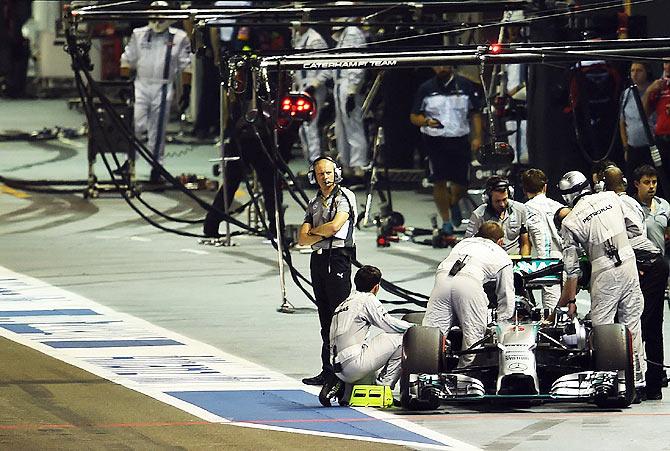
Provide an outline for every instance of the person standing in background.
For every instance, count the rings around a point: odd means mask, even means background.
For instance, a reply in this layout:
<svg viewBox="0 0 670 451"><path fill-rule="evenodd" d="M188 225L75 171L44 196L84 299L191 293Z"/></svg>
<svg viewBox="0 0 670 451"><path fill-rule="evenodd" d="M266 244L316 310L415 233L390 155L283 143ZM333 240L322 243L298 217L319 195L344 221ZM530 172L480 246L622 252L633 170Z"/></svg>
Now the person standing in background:
<svg viewBox="0 0 670 451"><path fill-rule="evenodd" d="M180 99L180 104L186 104L190 91L191 74L190 69L191 46L187 34L183 30L172 28L168 20L150 20L147 26L134 29L130 40L121 57L121 75L129 78L131 69L136 71L134 86L135 103L133 112L134 116L135 133L140 137L146 132L148 141L146 145L158 164L163 165L166 130L169 119L170 106L174 95L174 83L181 74L182 84L189 87L182 89L184 99ZM159 169L151 167L150 183L159 183L161 179ZM153 1L150 8L157 10L169 8L168 3L164 1Z"/></svg>
<svg viewBox="0 0 670 451"><path fill-rule="evenodd" d="M644 127L643 121L646 117L643 111L638 111L637 103L634 98L632 85L622 92L621 103L620 124L619 128L624 151L624 156L626 175L629 180L633 178L633 171L643 164L653 164L649 148L649 142ZM641 99L644 97L646 91L650 85L650 73L648 64L644 62L632 62L630 69L630 81L636 85ZM653 131L653 123L649 126Z"/></svg>
<svg viewBox="0 0 670 451"><path fill-rule="evenodd" d="M547 184L547 178L543 171L536 169L530 169L522 173L521 177L523 189L528 200L525 204L527 211L527 220L526 225L531 245L539 258L562 258L562 241L554 223L554 214L564 205L546 196ZM542 300L543 308L552 311L555 307L561 292L561 285L550 285L542 287Z"/></svg>
<svg viewBox="0 0 670 451"><path fill-rule="evenodd" d="M649 116L656 114L656 123L654 129L655 139L659 150L663 168L667 168L670 163L670 58L666 58L663 63L663 74L661 78L654 81L647 89L643 97L643 103L646 114ZM665 173L667 177L667 169L664 169Z"/></svg>
<svg viewBox="0 0 670 451"><path fill-rule="evenodd" d="M301 69L294 72L294 80L297 90L308 94L315 100L315 113L311 121L301 123L299 130L299 135L305 157L310 165L322 155L321 139L319 125L319 116L327 95L326 81L332 76L329 70L307 70ZM293 46L297 50L320 50L328 48L327 40L314 28L302 25L298 27Z"/></svg>
<svg viewBox="0 0 670 451"><path fill-rule="evenodd" d="M433 182L433 198L443 222L442 233L449 236L454 234L454 226L451 209L456 206L467 188L469 170L473 153L482 145L482 128L480 95L474 84L467 79L455 73L455 66L438 66L433 68L436 75L422 84L416 94L410 118L411 123L420 128L423 138L423 143L430 162L430 176Z"/></svg>
<svg viewBox="0 0 670 451"><path fill-rule="evenodd" d="M338 158L342 166L344 178L354 177L359 178L363 177L365 172L364 168L368 166L368 146L363 121L362 109L363 97L361 90L365 81L366 71L362 69L335 69L332 74L334 82L334 95L336 115L335 129ZM360 26L344 26L337 38L336 49L359 48L366 47L366 37Z"/></svg>

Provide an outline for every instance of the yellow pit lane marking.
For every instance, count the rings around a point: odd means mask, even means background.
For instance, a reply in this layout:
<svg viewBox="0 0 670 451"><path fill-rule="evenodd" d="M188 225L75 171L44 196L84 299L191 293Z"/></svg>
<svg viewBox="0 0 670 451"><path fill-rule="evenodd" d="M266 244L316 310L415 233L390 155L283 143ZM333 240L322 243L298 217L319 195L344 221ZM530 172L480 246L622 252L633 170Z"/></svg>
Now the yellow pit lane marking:
<svg viewBox="0 0 670 451"><path fill-rule="evenodd" d="M26 193L22 191L16 190L10 187L3 184L0 184L0 192L11 195L18 198L23 199L25 199L31 197L30 194Z"/></svg>

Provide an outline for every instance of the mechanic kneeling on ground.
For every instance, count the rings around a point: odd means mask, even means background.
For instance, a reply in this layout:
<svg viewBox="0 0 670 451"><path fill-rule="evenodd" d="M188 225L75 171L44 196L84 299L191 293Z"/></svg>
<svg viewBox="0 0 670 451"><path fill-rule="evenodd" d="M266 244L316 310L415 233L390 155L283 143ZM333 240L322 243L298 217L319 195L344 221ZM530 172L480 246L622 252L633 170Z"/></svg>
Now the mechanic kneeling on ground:
<svg viewBox="0 0 670 451"><path fill-rule="evenodd" d="M635 383L639 401L644 388L646 365L642 343L640 319L643 308L643 299L635 263L635 254L628 239L643 234L639 221L633 218L618 196L612 192L593 193L586 177L578 171L570 171L563 176L558 187L565 201L572 209L559 224L563 241L563 259L566 278L557 308L568 306L568 313L573 317L576 312L576 302L577 282L580 271L577 250L579 245L585 250L592 267L590 286L591 306L591 319L594 326L614 323L615 317L631 331L633 344Z"/></svg>
<svg viewBox="0 0 670 451"><path fill-rule="evenodd" d="M479 228L476 236L464 239L457 244L446 259L438 266L434 286L429 299L423 325L441 328L441 332L446 336L453 324L459 321L463 336L462 350L467 349L485 336L487 324L487 317L489 300L483 288L485 282L496 281L497 319L501 321L509 320L513 316L515 298L512 260L503 249L503 229L497 221L485 221ZM459 368L468 365L474 360L474 355L462 355L459 362Z"/></svg>
<svg viewBox="0 0 670 451"><path fill-rule="evenodd" d="M643 231L642 235L630 239L630 243L635 253L640 285L644 300L644 306L641 318L641 332L645 350L646 358L655 363L647 365L646 378L646 398L650 400L657 400L662 399L661 385L662 385L663 369L657 364L663 362L663 316L665 293L668 276L668 264L664 259L661 251L648 237L644 210L639 202L626 194L626 183L621 170L617 167L610 167L603 172L604 190L613 191L619 195L624 205L631 209L631 216L637 216Z"/></svg>
<svg viewBox="0 0 670 451"><path fill-rule="evenodd" d="M366 265L358 270L354 278L355 289L345 301L335 310L330 329L331 359L337 378L323 386L322 395L330 398L343 390L343 382L352 383L359 380L374 371L381 370L376 377L376 384L394 387L399 378L403 336L404 332L411 327L411 323L395 318L388 313L376 297L379 291L382 273L377 267ZM371 337L370 330L373 325L383 331Z"/></svg>

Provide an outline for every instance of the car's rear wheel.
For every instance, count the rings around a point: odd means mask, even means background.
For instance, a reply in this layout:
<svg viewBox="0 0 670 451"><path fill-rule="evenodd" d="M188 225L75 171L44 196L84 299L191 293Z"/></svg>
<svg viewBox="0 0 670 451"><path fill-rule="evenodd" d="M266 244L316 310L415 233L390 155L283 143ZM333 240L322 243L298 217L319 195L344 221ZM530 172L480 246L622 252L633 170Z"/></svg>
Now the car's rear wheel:
<svg viewBox="0 0 670 451"><path fill-rule="evenodd" d="M615 398L611 397L595 400L596 404L600 407L608 407L621 408L629 406L633 401L635 394L635 388L632 341L631 334L625 326L621 324L594 325L591 335L591 345L594 371L610 371L615 370L624 372L626 389L624 394Z"/></svg>

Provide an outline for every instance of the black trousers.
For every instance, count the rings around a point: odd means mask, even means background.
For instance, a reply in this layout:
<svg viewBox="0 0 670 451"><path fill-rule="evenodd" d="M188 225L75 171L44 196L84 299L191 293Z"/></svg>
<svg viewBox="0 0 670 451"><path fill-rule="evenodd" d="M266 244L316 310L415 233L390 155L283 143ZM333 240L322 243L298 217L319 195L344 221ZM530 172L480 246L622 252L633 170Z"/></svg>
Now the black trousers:
<svg viewBox="0 0 670 451"><path fill-rule="evenodd" d="M656 143L661 157L662 163L661 168L656 169L663 171L666 178L670 178L670 174L668 170L670 163L670 135L664 135L662 136L656 136ZM662 185L660 174L659 175L659 183L657 189L657 196L662 197L667 199L670 195L664 188L663 183Z"/></svg>
<svg viewBox="0 0 670 451"><path fill-rule="evenodd" d="M668 264L661 255L647 259L643 262L638 260L638 269L641 273L639 278L644 300L644 307L641 319L641 330L645 348L646 357L648 361L646 376L647 391L651 393L660 391L664 371L662 367L658 365L664 363L663 332L664 297L669 271Z"/></svg>
<svg viewBox="0 0 670 451"><path fill-rule="evenodd" d="M236 130L235 134L231 139L231 148L236 149L241 160L232 161L227 164L225 173L227 194L229 202L233 203L234 195L250 168L255 170L262 189L266 215L266 220L269 225L270 233L276 237L275 216L275 200L274 196L275 184L274 178L276 169L274 164L267 155L252 128L248 126ZM209 237L217 237L219 233L219 227L224 218L221 213L214 211L209 211L204 219L203 234ZM223 187L221 187L215 197L212 206L224 212L225 205ZM268 152L273 152L273 147L269 132L261 127L259 133ZM277 194L281 204L282 196L281 189L277 187Z"/></svg>
<svg viewBox="0 0 670 451"><path fill-rule="evenodd" d="M331 322L335 309L349 296L352 287L351 280L351 257L347 250L336 248L329 251L325 250L320 255L313 251L310 262L311 279L320 322L322 342L321 358L323 371L329 375L335 375L330 360L330 343L329 339Z"/></svg>
<svg viewBox="0 0 670 451"><path fill-rule="evenodd" d="M220 77L218 67L214 64L214 60L211 54L202 56L202 65L201 84L202 90L197 107L197 111L196 120L194 124L194 132L206 135L210 133L218 133L220 120Z"/></svg>

